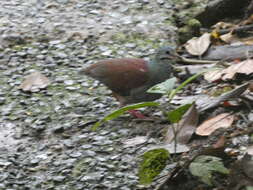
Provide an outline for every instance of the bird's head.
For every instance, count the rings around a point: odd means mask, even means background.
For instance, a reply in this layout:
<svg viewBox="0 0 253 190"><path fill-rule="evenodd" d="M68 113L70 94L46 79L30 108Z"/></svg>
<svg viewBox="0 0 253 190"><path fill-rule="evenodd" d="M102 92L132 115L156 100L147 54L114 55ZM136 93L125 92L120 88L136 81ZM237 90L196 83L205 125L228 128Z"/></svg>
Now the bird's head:
<svg viewBox="0 0 253 190"><path fill-rule="evenodd" d="M174 60L174 61L178 60L179 56L176 52L175 48L173 48L169 46L165 46L160 48L159 48L157 52L156 53L155 58L157 61L170 60Z"/></svg>

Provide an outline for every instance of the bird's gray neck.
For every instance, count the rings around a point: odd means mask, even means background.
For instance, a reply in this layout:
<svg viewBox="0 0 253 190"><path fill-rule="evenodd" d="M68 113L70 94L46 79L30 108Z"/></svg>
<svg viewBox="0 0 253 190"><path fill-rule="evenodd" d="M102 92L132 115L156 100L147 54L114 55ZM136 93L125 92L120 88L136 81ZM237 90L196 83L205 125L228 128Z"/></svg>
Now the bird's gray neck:
<svg viewBox="0 0 253 190"><path fill-rule="evenodd" d="M171 76L172 68L170 61L171 60L160 60L154 59L148 62L149 75L152 82L153 81L155 82L153 83L162 82L167 79Z"/></svg>

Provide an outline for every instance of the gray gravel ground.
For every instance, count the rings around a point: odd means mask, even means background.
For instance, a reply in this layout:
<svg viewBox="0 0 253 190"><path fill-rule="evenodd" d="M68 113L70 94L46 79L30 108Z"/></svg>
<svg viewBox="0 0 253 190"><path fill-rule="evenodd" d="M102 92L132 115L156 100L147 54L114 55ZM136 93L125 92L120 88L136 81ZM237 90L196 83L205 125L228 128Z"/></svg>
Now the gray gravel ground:
<svg viewBox="0 0 253 190"><path fill-rule="evenodd" d="M124 147L122 142L138 135L145 135L149 132L142 129L144 125L147 129L157 127L152 123L145 122L140 123L132 121L130 116L125 117L107 124L97 132L91 132L89 127L83 124L99 118L117 107L116 101L109 95L110 91L95 81L84 76L80 76L77 71L81 68L93 63L100 59L112 57L147 57L153 53L156 48L162 45L175 42L175 28L171 26L172 3L170 1L158 0L63 0L0 0L0 9L0 116L0 190L81 190L104 189L127 190L137 189L138 182L137 171L138 156L146 149L139 146ZM39 71L49 78L51 84L46 89L32 93L25 93L18 89L25 76L34 71ZM159 140L151 138L145 144L154 144Z"/></svg>

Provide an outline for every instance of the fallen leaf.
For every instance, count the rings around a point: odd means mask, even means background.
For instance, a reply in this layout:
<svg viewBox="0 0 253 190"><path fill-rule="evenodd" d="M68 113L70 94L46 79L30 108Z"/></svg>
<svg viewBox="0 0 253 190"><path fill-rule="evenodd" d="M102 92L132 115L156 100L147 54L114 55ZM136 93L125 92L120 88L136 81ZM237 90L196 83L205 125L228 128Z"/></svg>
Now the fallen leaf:
<svg viewBox="0 0 253 190"><path fill-rule="evenodd" d="M226 29L231 28L237 26L231 23L225 22L219 22L217 23L210 28L213 28L218 30L222 29Z"/></svg>
<svg viewBox="0 0 253 190"><path fill-rule="evenodd" d="M169 127L167 133L166 131L165 142L168 143L172 143L173 141L180 144L187 144L190 139L192 135L195 131L198 121L199 118L198 111L195 104L193 104L187 111L183 116L179 123ZM174 128L174 129L172 128L173 126ZM176 141L175 139L176 137Z"/></svg>
<svg viewBox="0 0 253 190"><path fill-rule="evenodd" d="M209 71L205 73L204 74L204 79L208 81L209 82L213 82L218 80L221 79L223 72L224 69L220 68L217 68L217 69Z"/></svg>
<svg viewBox="0 0 253 190"><path fill-rule="evenodd" d="M128 147L130 147L145 143L147 140L147 136L139 136L129 139L123 141L122 143L123 143L125 148Z"/></svg>
<svg viewBox="0 0 253 190"><path fill-rule="evenodd" d="M222 128L227 128L231 126L233 122L235 117L229 113L223 113L218 115L203 122L196 130L196 134L200 135L201 136L207 136L209 135L217 129Z"/></svg>
<svg viewBox="0 0 253 190"><path fill-rule="evenodd" d="M217 141L216 143L211 146L215 149L222 148L225 146L226 138L225 136L221 136Z"/></svg>
<svg viewBox="0 0 253 190"><path fill-rule="evenodd" d="M201 55L206 52L208 48L210 45L211 41L210 36L211 38L211 34L207 33L204 33L203 35L198 38L195 37L187 41L185 45L186 50L192 55L200 56Z"/></svg>
<svg viewBox="0 0 253 190"><path fill-rule="evenodd" d="M204 74L204 79L210 82L212 82L216 81L220 79L224 80L233 79L236 74L238 73L248 75L253 73L253 59L249 59L244 61L243 61L239 63L235 63L228 67L229 68L223 69L219 69L211 71L208 72Z"/></svg>
<svg viewBox="0 0 253 190"><path fill-rule="evenodd" d="M251 59L247 59L249 60L246 60L236 64L234 64L227 68L223 71L224 75L222 76L222 80L232 79L234 77L236 73L239 73L248 75L252 73L253 73L253 60Z"/></svg>
<svg viewBox="0 0 253 190"><path fill-rule="evenodd" d="M232 31L229 31L231 32L221 35L220 38L221 40L227 43L231 43L236 41L240 41L232 34Z"/></svg>
<svg viewBox="0 0 253 190"><path fill-rule="evenodd" d="M241 23L241 25L249 25L253 23L253 18L252 14L250 15L249 16L245 21L244 19ZM248 9L247 12L248 12L247 15L251 10L252 12L252 4L251 6L252 2L247 9Z"/></svg>
<svg viewBox="0 0 253 190"><path fill-rule="evenodd" d="M45 76L40 73L41 72L36 71L34 72L26 77L26 78L18 88L23 90L24 91L37 92L41 89L46 88L50 83L49 79Z"/></svg>
<svg viewBox="0 0 253 190"><path fill-rule="evenodd" d="M197 106L198 107L199 107L205 103L209 101L210 97L209 95L205 94L202 93L202 94L190 96L182 96L176 95L171 102L173 104L178 105L189 104L193 102L195 102Z"/></svg>
<svg viewBox="0 0 253 190"><path fill-rule="evenodd" d="M203 155L199 156L190 164L189 169L192 175L199 177L203 182L209 185L212 185L213 181L213 173L229 174L229 170L223 166L222 159L217 157Z"/></svg>
<svg viewBox="0 0 253 190"><path fill-rule="evenodd" d="M205 102L201 104L198 104L198 108L199 112L202 112L206 110L217 106L221 103L232 98L237 98L248 88L249 84L250 83L245 83L226 93L225 93L218 97L210 98Z"/></svg>

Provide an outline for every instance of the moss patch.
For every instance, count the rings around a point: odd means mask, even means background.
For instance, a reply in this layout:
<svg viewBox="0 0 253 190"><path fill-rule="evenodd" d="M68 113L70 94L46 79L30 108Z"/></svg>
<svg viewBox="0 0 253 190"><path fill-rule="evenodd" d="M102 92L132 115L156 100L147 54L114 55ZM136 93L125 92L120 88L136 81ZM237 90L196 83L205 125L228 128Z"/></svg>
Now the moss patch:
<svg viewBox="0 0 253 190"><path fill-rule="evenodd" d="M155 150L151 150L143 154L143 159L140 165L138 175L140 179L140 184L146 185L151 183L154 178L163 170L166 165L166 162L169 156L169 152L167 150L163 149L153 149Z"/></svg>
<svg viewBox="0 0 253 190"><path fill-rule="evenodd" d="M215 90L211 92L211 96L217 97L234 89L230 86L226 86L224 87L215 89Z"/></svg>

